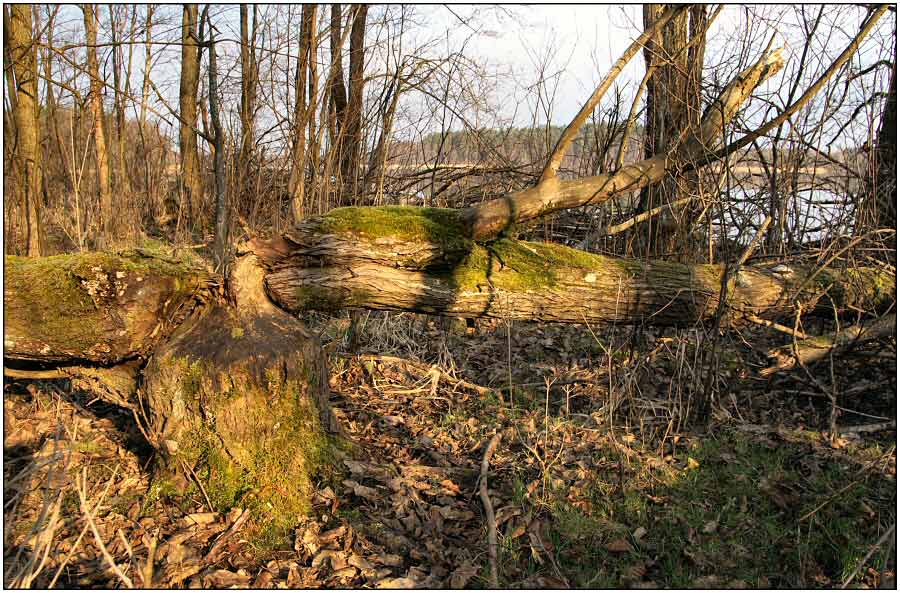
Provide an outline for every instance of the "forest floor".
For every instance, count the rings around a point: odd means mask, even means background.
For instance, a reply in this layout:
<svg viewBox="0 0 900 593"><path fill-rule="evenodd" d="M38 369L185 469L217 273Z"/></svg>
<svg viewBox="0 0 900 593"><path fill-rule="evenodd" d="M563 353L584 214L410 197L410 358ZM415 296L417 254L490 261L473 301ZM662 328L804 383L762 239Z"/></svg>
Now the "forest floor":
<svg viewBox="0 0 900 593"><path fill-rule="evenodd" d="M715 346L699 331L656 332L484 320L467 329L463 323L410 314L360 313L351 339L349 315L307 317L330 351L332 404L349 446L340 451L337 470L321 477L312 515L285 541L248 538L242 509L216 514L200 494L175 498L158 495L150 485L151 452L130 414L54 381L4 381L4 585L64 587L489 587L488 530L478 485L485 448L495 434L501 435L486 475L498 532L497 571L502 587L680 588L796 588L873 587L895 581L896 429L878 426L896 417L896 351L894 342L811 368L761 379L757 371L767 363L758 345L783 341L784 336L726 334ZM829 438L830 390L837 396L841 437ZM716 397L703 414L704 394L712 391Z"/></svg>

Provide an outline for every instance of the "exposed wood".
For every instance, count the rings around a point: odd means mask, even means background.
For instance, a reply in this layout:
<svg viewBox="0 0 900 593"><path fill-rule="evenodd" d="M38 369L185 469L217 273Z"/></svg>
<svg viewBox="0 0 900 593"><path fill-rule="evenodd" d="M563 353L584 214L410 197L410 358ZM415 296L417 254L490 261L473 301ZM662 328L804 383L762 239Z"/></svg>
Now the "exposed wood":
<svg viewBox="0 0 900 593"><path fill-rule="evenodd" d="M895 313L880 317L871 323L855 325L845 328L836 333L807 339L771 350L768 354L769 358L773 359L774 364L759 373L764 376L791 369L800 364L810 364L823 359L833 353L839 353L864 342L892 336L896 336L897 322Z"/></svg>
<svg viewBox="0 0 900 593"><path fill-rule="evenodd" d="M498 432L491 439L486 449L482 459L479 483L479 496L484 507L487 526L491 587L495 589L499 588L497 560L497 550L498 546L496 521L493 506L490 498L487 481L491 458L501 439L502 433Z"/></svg>

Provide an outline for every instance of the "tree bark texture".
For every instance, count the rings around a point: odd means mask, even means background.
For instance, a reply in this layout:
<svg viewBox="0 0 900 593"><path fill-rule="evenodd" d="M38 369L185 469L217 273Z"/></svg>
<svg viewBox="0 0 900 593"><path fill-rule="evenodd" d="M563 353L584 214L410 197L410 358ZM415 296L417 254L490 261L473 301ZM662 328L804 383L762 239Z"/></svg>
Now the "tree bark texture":
<svg viewBox="0 0 900 593"><path fill-rule="evenodd" d="M874 216L876 228L896 228L897 186L897 84L896 62L892 65L889 91L884 107L876 145L874 182L872 190L875 201Z"/></svg>
<svg viewBox="0 0 900 593"><path fill-rule="evenodd" d="M181 68L179 95L179 146L181 165L181 179L182 207L186 215L188 229L197 229L203 226L201 205L202 191L196 129L197 121L197 96L199 84L198 19L198 9L196 4L185 4L182 11Z"/></svg>
<svg viewBox="0 0 900 593"><path fill-rule="evenodd" d="M217 511L239 505L252 510L259 528L286 534L310 508L309 497L314 490L313 475L328 458L331 445L326 433L336 428L328 408L328 380L326 358L318 340L308 332L300 321L274 306L263 293L263 273L253 256L238 257L228 276L229 300L196 310L154 354L144 373L143 396L149 410L148 434L161 454L155 473L158 487L183 491L190 487L190 475L198 476Z"/></svg>
<svg viewBox="0 0 900 593"><path fill-rule="evenodd" d="M94 120L93 127L95 146L98 187L100 207L100 216L102 223L101 239L98 243L104 248L113 243L117 233L110 184L110 173L109 156L106 143L103 101L103 81L100 77L96 50L97 38L97 19L93 5L85 3L82 7L86 34L87 68L90 79L90 105L92 116Z"/></svg>
<svg viewBox="0 0 900 593"><path fill-rule="evenodd" d="M706 5L698 4L674 17L661 31L652 37L645 47L645 59L647 70L654 70L647 83L645 126L645 154L646 158L675 149L685 131L698 129L701 117L701 76L705 46L706 14ZM643 231L646 240L642 241L648 256L675 251L675 242L686 243L691 221L689 208L677 220L671 210L648 220ZM676 176L668 176L656 185L645 187L641 193L640 212L645 212L670 202L688 197L697 191L697 172L690 172ZM665 5L648 4L643 6L645 27L651 26L663 12Z"/></svg>
<svg viewBox="0 0 900 593"><path fill-rule="evenodd" d="M15 169L19 177L18 182L21 192L21 203L25 216L26 255L39 257L43 251L41 220L41 211L43 182L38 117L39 113L36 48L33 37L31 7L26 4L9 6L10 12L8 38L8 53L12 63L15 80L15 99L13 103L13 112L15 121L13 143L11 153L16 163Z"/></svg>
<svg viewBox="0 0 900 593"><path fill-rule="evenodd" d="M472 318L486 317L578 323L601 322L671 326L689 326L711 320L717 313L724 269L719 265L690 265L656 260L646 261L589 254L559 245L502 239L483 245L467 239L458 211L415 207L381 207L377 208L340 208L296 227L274 242L252 242L248 248L259 255L267 268L266 285L270 298L287 311L352 307L416 312ZM839 308L882 309L894 301L895 281L889 273L875 268L824 269L807 282L810 269L782 265L772 268L746 267L730 278L724 316L738 324L745 313L772 319L793 312L797 300L808 310Z"/></svg>
<svg viewBox="0 0 900 593"><path fill-rule="evenodd" d="M304 215L306 164L307 159L306 140L307 127L313 116L316 97L312 92L307 101L307 81L311 59L311 50L314 42L317 5L304 5L302 10L299 54L295 80L295 105L293 127L293 139L291 173L289 182L293 219L294 223L299 223Z"/></svg>
<svg viewBox="0 0 900 593"><path fill-rule="evenodd" d="M344 184L344 191L355 199L358 192L357 184L359 175L363 140L363 107L365 48L365 30L368 5L361 4L354 7L352 26L350 35L349 96L343 124L346 129L343 156L341 165Z"/></svg>
<svg viewBox="0 0 900 593"><path fill-rule="evenodd" d="M240 52L241 74L241 99L240 108L241 130L241 144L238 158L239 170L239 186L242 190L242 195L247 195L247 191L252 187L250 176L253 155L258 75L256 50L255 46L257 29L257 9L255 4L252 8L252 27L250 21L247 4L240 4L240 21L241 37Z"/></svg>

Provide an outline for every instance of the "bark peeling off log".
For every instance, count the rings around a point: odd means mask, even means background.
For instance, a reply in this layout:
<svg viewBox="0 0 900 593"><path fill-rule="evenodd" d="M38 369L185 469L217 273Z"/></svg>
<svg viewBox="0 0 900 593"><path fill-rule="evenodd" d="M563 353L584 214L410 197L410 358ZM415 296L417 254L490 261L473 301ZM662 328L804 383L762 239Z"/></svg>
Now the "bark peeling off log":
<svg viewBox="0 0 900 593"><path fill-rule="evenodd" d="M145 370L143 389L150 412L150 435L163 457L155 479L158 488L183 491L191 484L184 472L185 466L195 471L218 510L238 505L252 510L259 526L284 532L309 510L313 474L328 461L331 446L325 430L334 428L327 401L328 383L326 360L320 344L296 319L273 306L262 292L262 273L251 256L240 258L228 281L234 303L213 305L208 311L198 311L157 350Z"/></svg>
<svg viewBox="0 0 900 593"><path fill-rule="evenodd" d="M129 251L116 254L92 253L57 256L35 259L6 256L5 264L4 310L6 322L3 351L9 359L48 362L80 360L108 364L148 354L155 344L186 315L197 297L203 294L210 280L209 272L191 259L173 260L149 251Z"/></svg>

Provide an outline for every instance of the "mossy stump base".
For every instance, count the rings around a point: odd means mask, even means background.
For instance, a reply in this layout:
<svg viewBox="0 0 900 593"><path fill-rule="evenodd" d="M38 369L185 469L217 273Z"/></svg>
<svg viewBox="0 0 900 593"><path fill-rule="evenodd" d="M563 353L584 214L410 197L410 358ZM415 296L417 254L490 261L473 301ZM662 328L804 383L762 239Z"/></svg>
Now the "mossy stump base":
<svg viewBox="0 0 900 593"><path fill-rule="evenodd" d="M329 459L329 432L335 428L327 402L328 382L325 355L317 339L309 334L301 322L271 305L262 290L263 271L256 266L255 257L238 258L229 276L230 303L215 305L187 320L155 354L145 370L143 390L150 416L150 434L161 455L154 480L155 488L184 493L199 480L214 507L220 511L236 506L251 509L255 525L265 531L290 529L308 510L313 476Z"/></svg>

